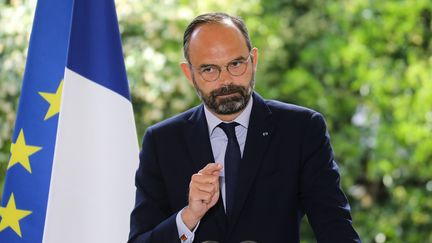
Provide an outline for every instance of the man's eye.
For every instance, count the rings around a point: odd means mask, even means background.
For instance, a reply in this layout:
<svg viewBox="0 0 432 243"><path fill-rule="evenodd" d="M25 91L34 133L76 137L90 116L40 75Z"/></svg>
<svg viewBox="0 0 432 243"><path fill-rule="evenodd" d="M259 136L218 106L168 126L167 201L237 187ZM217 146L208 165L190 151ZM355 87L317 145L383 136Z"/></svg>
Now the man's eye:
<svg viewBox="0 0 432 243"><path fill-rule="evenodd" d="M207 66L200 69L201 74L202 73L212 73L217 71L217 68L213 66Z"/></svg>
<svg viewBox="0 0 432 243"><path fill-rule="evenodd" d="M235 68L240 67L244 62L240 60L236 61L234 61L229 64L230 67Z"/></svg>

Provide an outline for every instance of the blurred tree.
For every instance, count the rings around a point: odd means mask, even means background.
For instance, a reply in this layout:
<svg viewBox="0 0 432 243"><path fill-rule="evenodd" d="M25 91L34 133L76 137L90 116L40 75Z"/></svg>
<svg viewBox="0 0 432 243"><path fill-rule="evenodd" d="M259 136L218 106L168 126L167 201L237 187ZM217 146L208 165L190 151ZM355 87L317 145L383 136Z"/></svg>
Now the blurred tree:
<svg viewBox="0 0 432 243"><path fill-rule="evenodd" d="M327 1L321 0L305 1L301 0L285 1L270 0L262 3L264 9L261 18L266 26L271 26L280 39L274 49L272 38L268 40L267 48L269 57L263 65L257 88L266 96L312 107L326 115L337 159L340 163L344 188L348 191L354 210L355 224L366 242L432 242L432 200L431 196L432 178L432 119L432 24L431 20L432 6L429 1Z"/></svg>
<svg viewBox="0 0 432 243"><path fill-rule="evenodd" d="M199 13L211 11L226 11L244 17L250 32L253 44L260 49L260 60L256 88L263 96L313 108L325 115L342 175L342 185L347 193L353 208L354 223L364 242L432 242L432 21L432 8L429 0L406 1L276 0L249 1L231 0L205 1L167 0L159 1L117 0L117 8L129 81L131 88L138 134L141 138L147 126L184 110L199 102L194 91L182 75L178 66L183 59L181 46L183 31L189 21ZM0 0L0 180L1 188L7 164L19 92L35 1ZM313 242L313 235L305 220L302 229L302 242Z"/></svg>

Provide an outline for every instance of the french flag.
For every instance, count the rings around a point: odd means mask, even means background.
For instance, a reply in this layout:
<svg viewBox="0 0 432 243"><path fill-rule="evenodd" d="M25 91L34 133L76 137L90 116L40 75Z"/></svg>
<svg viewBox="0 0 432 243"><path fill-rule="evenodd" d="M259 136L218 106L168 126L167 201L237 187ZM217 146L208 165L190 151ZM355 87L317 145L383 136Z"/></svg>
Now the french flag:
<svg viewBox="0 0 432 243"><path fill-rule="evenodd" d="M134 174L138 164L138 143L124 62L114 0L39 0L37 4L20 99L2 201L0 207L0 242L89 243L100 242L109 243L127 242L129 229L129 216L134 204Z"/></svg>

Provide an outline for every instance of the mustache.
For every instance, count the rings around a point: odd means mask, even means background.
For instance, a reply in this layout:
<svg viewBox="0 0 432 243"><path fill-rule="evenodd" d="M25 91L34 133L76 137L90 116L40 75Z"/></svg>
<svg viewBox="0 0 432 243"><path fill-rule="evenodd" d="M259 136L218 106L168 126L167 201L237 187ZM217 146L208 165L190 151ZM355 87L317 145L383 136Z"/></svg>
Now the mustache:
<svg viewBox="0 0 432 243"><path fill-rule="evenodd" d="M244 94L246 92L245 88L241 86L231 85L227 85L215 90L211 91L211 96L214 97L218 96L227 95L231 94L236 93Z"/></svg>

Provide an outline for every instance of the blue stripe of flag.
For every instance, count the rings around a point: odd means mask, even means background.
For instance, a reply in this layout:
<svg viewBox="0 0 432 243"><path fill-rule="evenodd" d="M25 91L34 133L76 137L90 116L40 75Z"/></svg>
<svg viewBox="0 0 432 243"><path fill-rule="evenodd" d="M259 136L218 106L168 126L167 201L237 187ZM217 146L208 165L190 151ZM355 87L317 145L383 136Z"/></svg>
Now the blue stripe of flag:
<svg viewBox="0 0 432 243"><path fill-rule="evenodd" d="M74 50L69 53L67 67L73 71L99 84L116 92L130 100L130 96L124 62L122 48L114 2L111 0L76 0L73 12L73 21L71 29L70 50Z"/></svg>

